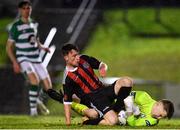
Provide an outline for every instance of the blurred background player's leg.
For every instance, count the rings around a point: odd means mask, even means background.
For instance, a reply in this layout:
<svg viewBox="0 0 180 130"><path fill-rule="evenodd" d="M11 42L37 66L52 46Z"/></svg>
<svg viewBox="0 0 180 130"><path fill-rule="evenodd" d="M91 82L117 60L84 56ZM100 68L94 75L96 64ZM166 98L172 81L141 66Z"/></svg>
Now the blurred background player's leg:
<svg viewBox="0 0 180 130"><path fill-rule="evenodd" d="M48 95L47 95L45 91L44 93L44 89L43 91L42 86L39 91L39 95L37 99L37 109L39 114L45 115L49 115L50 113L50 112L46 106L45 104L47 103L48 99Z"/></svg>
<svg viewBox="0 0 180 130"><path fill-rule="evenodd" d="M38 90L38 86L36 85L30 85L29 90L29 100L30 110L30 114L31 116L35 116L38 115L37 110L37 104Z"/></svg>

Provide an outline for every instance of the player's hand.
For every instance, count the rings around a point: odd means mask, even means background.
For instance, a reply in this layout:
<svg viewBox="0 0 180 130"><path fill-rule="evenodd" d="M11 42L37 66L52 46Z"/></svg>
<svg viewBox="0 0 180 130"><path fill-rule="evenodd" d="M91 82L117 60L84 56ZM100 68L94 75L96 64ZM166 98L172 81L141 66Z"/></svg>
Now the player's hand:
<svg viewBox="0 0 180 130"><path fill-rule="evenodd" d="M140 110L138 106L134 104L133 105L133 114L136 116L140 115Z"/></svg>
<svg viewBox="0 0 180 130"><path fill-rule="evenodd" d="M44 46L41 44L39 44L39 49L41 49L45 51L46 52L50 53L50 49L49 48Z"/></svg>
<svg viewBox="0 0 180 130"><path fill-rule="evenodd" d="M18 63L16 62L14 62L13 65L13 69L15 73L20 73L21 68L20 67Z"/></svg>
<svg viewBox="0 0 180 130"><path fill-rule="evenodd" d="M50 53L50 49L48 48L43 47L42 49L47 52Z"/></svg>
<svg viewBox="0 0 180 130"><path fill-rule="evenodd" d="M104 63L102 63L99 68L99 75L102 77L106 77L107 71L107 65Z"/></svg>
<svg viewBox="0 0 180 130"><path fill-rule="evenodd" d="M128 117L129 116L133 114L133 107L134 103L133 96L129 96L124 99L124 103Z"/></svg>
<svg viewBox="0 0 180 130"><path fill-rule="evenodd" d="M50 49L46 47L41 46L40 48L46 52L50 53Z"/></svg>
<svg viewBox="0 0 180 130"><path fill-rule="evenodd" d="M100 68L99 73L101 77L106 77L106 71L103 67L103 69L101 69Z"/></svg>

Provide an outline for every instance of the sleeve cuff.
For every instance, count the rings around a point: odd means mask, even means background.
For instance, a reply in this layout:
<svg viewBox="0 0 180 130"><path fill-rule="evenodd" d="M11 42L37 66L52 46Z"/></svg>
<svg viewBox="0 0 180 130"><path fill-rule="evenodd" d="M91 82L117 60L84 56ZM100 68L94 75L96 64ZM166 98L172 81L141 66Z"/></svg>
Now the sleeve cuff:
<svg viewBox="0 0 180 130"><path fill-rule="evenodd" d="M13 42L15 42L15 40L8 38L8 41Z"/></svg>
<svg viewBox="0 0 180 130"><path fill-rule="evenodd" d="M64 101L63 99L63 104L70 105L72 104L72 102Z"/></svg>

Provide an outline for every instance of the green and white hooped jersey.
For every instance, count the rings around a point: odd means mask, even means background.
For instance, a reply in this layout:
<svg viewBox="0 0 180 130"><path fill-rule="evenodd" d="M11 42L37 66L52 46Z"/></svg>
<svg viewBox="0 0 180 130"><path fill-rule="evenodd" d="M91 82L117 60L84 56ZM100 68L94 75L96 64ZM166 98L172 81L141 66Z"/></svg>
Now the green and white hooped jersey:
<svg viewBox="0 0 180 130"><path fill-rule="evenodd" d="M11 42L15 43L16 55L17 60L19 63L25 61L29 61L35 63L39 63L41 62L41 58L39 54L40 52L40 51L37 44L36 40L37 36L37 31L38 23L36 23L31 20L29 20L29 23L25 23L20 19L18 19L18 20L14 22L9 32L9 36L8 40L13 41Z"/></svg>

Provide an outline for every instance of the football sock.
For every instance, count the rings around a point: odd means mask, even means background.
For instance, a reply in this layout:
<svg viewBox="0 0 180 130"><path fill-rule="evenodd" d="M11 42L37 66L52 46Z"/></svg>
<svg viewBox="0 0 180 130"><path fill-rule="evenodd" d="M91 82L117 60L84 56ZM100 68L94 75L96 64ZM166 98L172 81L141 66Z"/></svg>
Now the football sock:
<svg viewBox="0 0 180 130"><path fill-rule="evenodd" d="M83 111L86 109L87 109L89 108L85 105L79 103L73 102L72 102L71 106L73 110L77 112L78 114L83 115L84 115Z"/></svg>
<svg viewBox="0 0 180 130"><path fill-rule="evenodd" d="M59 93L52 89L48 89L46 92L51 98L55 100L61 102L59 103L63 103L63 94L60 90L60 93Z"/></svg>
<svg viewBox="0 0 180 130"><path fill-rule="evenodd" d="M115 112L119 112L121 110L125 109L124 100L130 93L132 88L133 87L126 87L122 86L119 91L116 102L115 103L113 106L113 108Z"/></svg>
<svg viewBox="0 0 180 130"><path fill-rule="evenodd" d="M29 92L29 100L30 108L30 112L33 116L33 113L37 113L34 111L37 111L37 104L38 90L38 86L36 85L30 85Z"/></svg>

